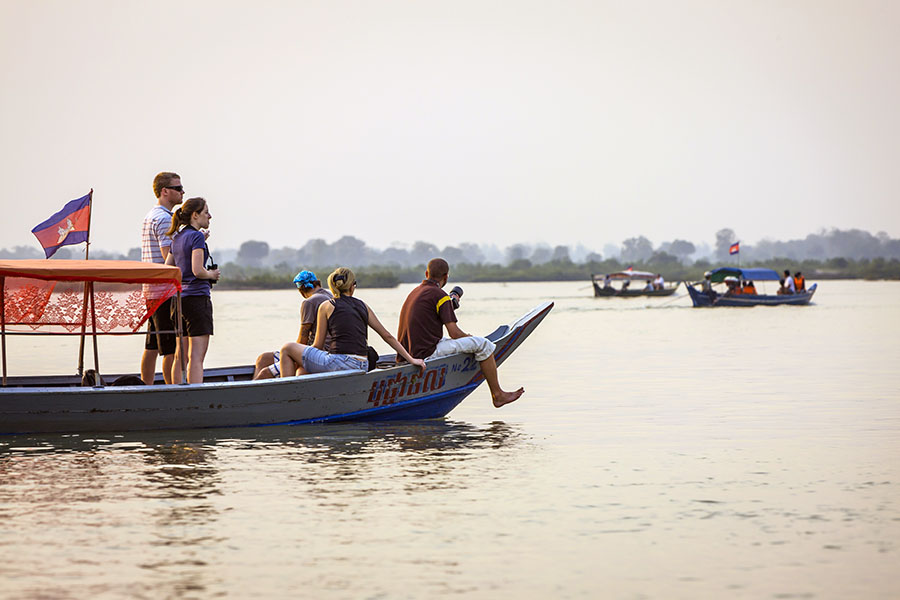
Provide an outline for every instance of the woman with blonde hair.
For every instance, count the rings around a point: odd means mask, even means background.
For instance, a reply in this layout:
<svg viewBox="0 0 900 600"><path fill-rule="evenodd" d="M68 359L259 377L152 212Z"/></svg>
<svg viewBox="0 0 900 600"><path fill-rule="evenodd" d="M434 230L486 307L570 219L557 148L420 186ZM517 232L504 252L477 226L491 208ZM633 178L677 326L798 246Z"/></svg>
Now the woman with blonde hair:
<svg viewBox="0 0 900 600"><path fill-rule="evenodd" d="M182 330L187 337L176 349L176 354L172 369L172 383L182 383L181 356L187 355L187 383L203 383L203 362L209 346L209 339L213 332L213 310L210 295L212 282L218 281L221 272L215 266L205 267L210 258L206 243L206 235L201 231L209 227L211 217L206 200L200 197L188 199L173 215L172 223L167 233L172 239L172 245L165 264L178 266L182 273L182 291L181 295L182 315Z"/></svg>
<svg viewBox="0 0 900 600"><path fill-rule="evenodd" d="M426 369L424 360L413 358L389 331L380 322L375 314L365 302L353 296L356 286L355 276L349 268L340 267L329 275L327 283L334 296L332 300L324 302L318 307L316 335L312 346L291 342L284 345L281 350L281 376L355 369L366 371L368 367L367 348L367 328L371 327L386 343L408 362L419 367L422 373ZM330 336L331 342L330 353L323 350L326 334Z"/></svg>

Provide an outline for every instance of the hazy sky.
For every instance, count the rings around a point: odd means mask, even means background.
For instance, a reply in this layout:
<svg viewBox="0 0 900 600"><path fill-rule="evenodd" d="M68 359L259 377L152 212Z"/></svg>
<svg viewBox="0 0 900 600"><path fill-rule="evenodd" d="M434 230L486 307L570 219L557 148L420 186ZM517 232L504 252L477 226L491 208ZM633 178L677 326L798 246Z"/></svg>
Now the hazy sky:
<svg viewBox="0 0 900 600"><path fill-rule="evenodd" d="M743 241L799 238L823 228L858 228L900 236L900 1L853 0L544 2L510 1L182 1L0 0L0 177L4 184L0 247L38 244L29 230L71 200L95 189L92 248L123 251L140 244L140 220L154 202L151 180L159 170L179 171L190 195L205 196L213 213L211 247L233 248L249 238L297 248L314 236L331 241L349 233L377 248L423 240L442 246L464 242L580 244L595 249L643 234L656 244L676 238L712 243L717 229L731 227Z"/></svg>

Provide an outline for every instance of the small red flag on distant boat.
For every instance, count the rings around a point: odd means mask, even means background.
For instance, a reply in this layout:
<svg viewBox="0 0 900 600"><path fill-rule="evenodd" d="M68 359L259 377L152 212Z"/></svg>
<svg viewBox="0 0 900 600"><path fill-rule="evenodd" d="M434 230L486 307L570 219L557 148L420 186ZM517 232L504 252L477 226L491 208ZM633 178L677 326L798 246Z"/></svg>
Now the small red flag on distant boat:
<svg viewBox="0 0 900 600"><path fill-rule="evenodd" d="M45 251L46 258L50 258L61 246L72 245L88 241L89 235L92 190L87 195L69 202L58 212L32 229L32 231Z"/></svg>
<svg viewBox="0 0 900 600"><path fill-rule="evenodd" d="M739 252L739 242L736 242L730 246L729 250L729 254L731 255L738 254Z"/></svg>

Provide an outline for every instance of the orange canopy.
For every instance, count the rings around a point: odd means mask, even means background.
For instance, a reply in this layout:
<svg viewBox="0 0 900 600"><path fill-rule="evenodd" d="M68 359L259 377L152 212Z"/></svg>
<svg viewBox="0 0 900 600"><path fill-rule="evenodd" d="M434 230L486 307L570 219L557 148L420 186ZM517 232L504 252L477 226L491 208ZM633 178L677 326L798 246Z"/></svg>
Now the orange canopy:
<svg viewBox="0 0 900 600"><path fill-rule="evenodd" d="M147 319L169 298L181 291L181 270L174 266L133 261L101 260L40 260L0 260L0 282L2 289L0 321L5 331L42 331L56 333L77 333L87 328L98 333L136 333ZM87 290L90 303L85 305Z"/></svg>
<svg viewBox="0 0 900 600"><path fill-rule="evenodd" d="M135 261L107 260L66 260L30 259L28 260L0 260L0 277L19 277L52 281L78 281L132 283L172 283L181 291L181 270L175 266Z"/></svg>

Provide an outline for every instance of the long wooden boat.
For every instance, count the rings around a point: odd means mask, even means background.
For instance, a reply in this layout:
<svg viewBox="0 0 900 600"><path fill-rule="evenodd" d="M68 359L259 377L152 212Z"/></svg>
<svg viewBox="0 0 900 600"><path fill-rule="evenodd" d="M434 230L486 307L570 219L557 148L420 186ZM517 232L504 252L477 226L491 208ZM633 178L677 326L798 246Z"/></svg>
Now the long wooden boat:
<svg viewBox="0 0 900 600"><path fill-rule="evenodd" d="M745 282L752 282L754 286L758 282L780 282L780 275L773 269L725 267L710 271L706 280L701 282L685 283L694 307L735 307L793 305L805 305L809 304L817 288L817 284L813 284L809 289L791 294L773 294L759 293L753 294L728 292L726 282L733 279L741 286Z"/></svg>
<svg viewBox="0 0 900 600"><path fill-rule="evenodd" d="M629 270L606 274L591 274L594 297L629 297L668 296L674 294L680 282L664 283L662 288L650 288L647 283L653 281L658 277L655 273ZM632 282L639 283L632 288ZM618 284L617 288L614 284Z"/></svg>
<svg viewBox="0 0 900 600"><path fill-rule="evenodd" d="M3 286L2 319L4 338L4 384L0 391L0 434L91 432L111 432L280 425L329 422L428 419L444 417L484 381L478 363L471 354L459 354L428 361L424 376L412 365L397 366L392 355L381 356L377 368L371 371L346 371L253 381L253 365L206 369L203 384L108 386L83 387L80 376L5 376L5 338L11 325L25 321L32 327L60 327L58 319L15 314L11 307L23 308L23 278L48 277L68 295L72 290L61 284L58 262L121 263L104 267L115 271L106 282L120 287L130 268L131 283L160 282L158 270L143 282L139 276L143 264L126 261L27 261L52 263L30 273L12 270L9 264L20 261L0 261L0 278ZM487 336L498 345L494 355L498 365L504 362L549 313L554 303L546 301L511 324L501 326ZM102 295L93 288L80 315L62 325L71 329L74 322L93 335L114 332L97 331L100 324L93 294ZM90 266L81 265L77 282L100 285L100 280L90 280ZM146 316L142 308L127 326L138 334ZM46 304L52 309L56 290L45 290ZM180 289L180 273L170 272L172 287ZM132 306L145 304L139 292ZM81 297L64 299L70 305ZM116 375L103 375L110 382ZM107 313L112 306L105 298Z"/></svg>

